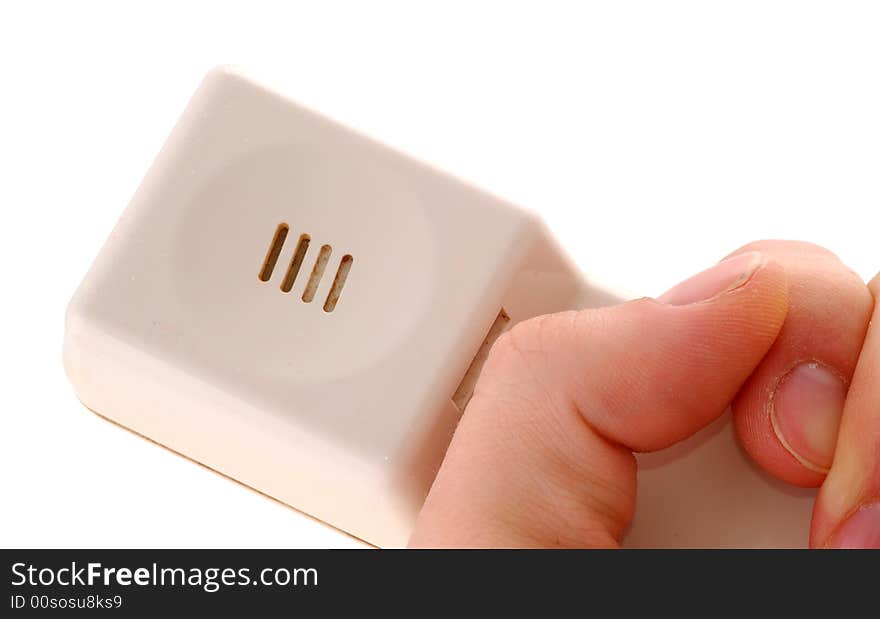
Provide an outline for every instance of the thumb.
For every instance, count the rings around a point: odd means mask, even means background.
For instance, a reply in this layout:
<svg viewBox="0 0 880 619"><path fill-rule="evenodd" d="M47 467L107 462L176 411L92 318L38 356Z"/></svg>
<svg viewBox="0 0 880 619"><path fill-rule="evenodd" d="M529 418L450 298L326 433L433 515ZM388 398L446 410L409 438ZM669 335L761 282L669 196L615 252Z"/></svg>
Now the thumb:
<svg viewBox="0 0 880 619"><path fill-rule="evenodd" d="M732 257L684 282L656 300L641 299L614 307L548 315L520 323L496 342L417 521L410 546L556 547L616 547L632 516L636 489L636 463L632 451L658 450L686 438L719 416L773 343L785 319L788 303L784 270L761 254L753 252Z"/></svg>

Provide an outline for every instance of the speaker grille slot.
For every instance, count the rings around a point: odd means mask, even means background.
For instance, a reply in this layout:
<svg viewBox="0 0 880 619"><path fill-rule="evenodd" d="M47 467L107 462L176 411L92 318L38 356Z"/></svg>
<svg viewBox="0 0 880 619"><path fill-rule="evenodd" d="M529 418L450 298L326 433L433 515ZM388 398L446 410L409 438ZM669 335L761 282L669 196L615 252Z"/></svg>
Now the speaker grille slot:
<svg viewBox="0 0 880 619"><path fill-rule="evenodd" d="M266 282L270 279L284 244L289 228L286 223L281 223L276 230L265 258L262 268L259 275L259 279Z"/></svg>
<svg viewBox="0 0 880 619"><path fill-rule="evenodd" d="M506 311L502 308L497 315L486 336L452 397L453 402L460 412L464 411L474 392L475 386L493 344L509 326L510 318Z"/></svg>
<svg viewBox="0 0 880 619"><path fill-rule="evenodd" d="M310 243L310 237L304 233L300 238L286 274L281 286L281 290L286 293L292 289L304 259Z"/></svg>
<svg viewBox="0 0 880 619"><path fill-rule="evenodd" d="M341 261L334 280L332 287L324 304L323 308L325 312L331 312L335 309L352 265L353 259L351 255L345 255Z"/></svg>
<svg viewBox="0 0 880 619"><path fill-rule="evenodd" d="M271 241L258 276L260 281L269 282L272 277L290 231L289 224L282 222L277 227ZM299 238L290 260L288 267L280 284L280 290L284 293L289 293L294 287L308 253L311 241L310 235L303 233ZM316 295L332 253L332 248L328 243L321 246L300 299L306 303L311 303ZM325 313L333 312L338 303L353 262L353 257L347 253L341 259L323 307Z"/></svg>
<svg viewBox="0 0 880 619"><path fill-rule="evenodd" d="M332 250L331 246L325 244L321 248L312 271L310 278L302 296L303 301L309 303L312 301L322 278L331 254Z"/></svg>

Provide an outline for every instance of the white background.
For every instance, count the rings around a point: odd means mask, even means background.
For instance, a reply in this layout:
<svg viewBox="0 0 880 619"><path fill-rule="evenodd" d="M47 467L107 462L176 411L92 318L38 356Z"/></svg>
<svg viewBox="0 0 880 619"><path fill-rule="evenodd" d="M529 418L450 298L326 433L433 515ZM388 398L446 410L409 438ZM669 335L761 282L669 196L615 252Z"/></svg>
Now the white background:
<svg viewBox="0 0 880 619"><path fill-rule="evenodd" d="M832 248L865 279L880 269L880 5L873 2L703 2L510 3L240 3L4 2L0 7L0 202L3 212L0 263L2 274L0 468L0 546L281 547L358 545L356 541L102 420L79 405L62 371L60 356L64 307L204 73L215 64L234 62L313 108L543 214L582 269L634 294L656 294L751 239L803 238Z"/></svg>

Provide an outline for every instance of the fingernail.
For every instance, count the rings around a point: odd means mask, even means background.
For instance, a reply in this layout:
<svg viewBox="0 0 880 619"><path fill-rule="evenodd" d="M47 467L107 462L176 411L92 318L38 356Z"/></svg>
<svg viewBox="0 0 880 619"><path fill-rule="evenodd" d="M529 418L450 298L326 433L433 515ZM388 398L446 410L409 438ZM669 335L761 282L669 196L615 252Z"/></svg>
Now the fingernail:
<svg viewBox="0 0 880 619"><path fill-rule="evenodd" d="M840 377L825 366L815 361L796 366L781 379L772 397L770 416L773 429L783 446L805 467L819 473L827 473L833 458L846 392L846 385Z"/></svg>
<svg viewBox="0 0 880 619"><path fill-rule="evenodd" d="M828 545L829 548L846 549L880 549L880 502L874 502L862 506L850 516L838 529L833 535Z"/></svg>
<svg viewBox="0 0 880 619"><path fill-rule="evenodd" d="M763 255L757 252L747 252L727 259L679 284L659 297L657 301L669 305L681 306L710 299L724 293L741 287L747 283L755 272L764 264Z"/></svg>

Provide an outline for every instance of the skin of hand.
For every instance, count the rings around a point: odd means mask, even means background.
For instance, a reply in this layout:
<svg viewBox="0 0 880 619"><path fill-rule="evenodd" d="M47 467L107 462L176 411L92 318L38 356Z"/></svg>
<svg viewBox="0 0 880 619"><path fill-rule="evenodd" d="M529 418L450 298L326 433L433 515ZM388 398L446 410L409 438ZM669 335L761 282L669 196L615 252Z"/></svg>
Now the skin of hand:
<svg viewBox="0 0 880 619"><path fill-rule="evenodd" d="M839 548L880 548L880 304L877 304L846 401L833 462L830 472L818 495L813 515L811 542L813 546ZM875 299L880 295L880 274L869 285Z"/></svg>
<svg viewBox="0 0 880 619"><path fill-rule="evenodd" d="M763 241L746 246L655 299L639 299L613 307L544 315L518 324L496 341L417 521L410 547L617 547L633 516L636 486L635 452L660 450L690 436L732 407L737 436L755 462L782 481L801 486L822 486L815 507L811 535L812 546L863 546L880 544L880 348L880 326L871 332L859 361L874 306L870 289L831 252L805 242Z"/></svg>

